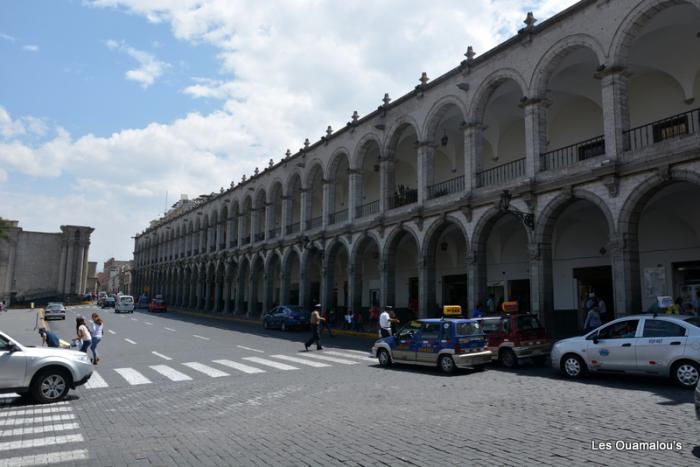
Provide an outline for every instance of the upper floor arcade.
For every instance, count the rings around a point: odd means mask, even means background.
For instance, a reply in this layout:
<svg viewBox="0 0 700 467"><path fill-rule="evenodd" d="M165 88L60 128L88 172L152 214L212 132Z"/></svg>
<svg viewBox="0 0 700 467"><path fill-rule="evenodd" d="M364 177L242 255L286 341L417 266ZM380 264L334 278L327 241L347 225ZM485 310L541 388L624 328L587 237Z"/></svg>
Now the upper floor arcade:
<svg viewBox="0 0 700 467"><path fill-rule="evenodd" d="M481 56L468 52L467 59L454 69L431 82L424 77L413 91L391 103L387 95L379 108L362 119L355 115L347 125L334 133L330 128L322 139L299 150L231 188L209 196L209 200L136 236L135 257L137 266L236 248L245 248L296 236L338 231L351 226L371 227L391 219L453 204L486 202L502 190L576 181L595 176L599 167L641 164L655 158L661 163L671 154L698 147L700 133L700 1L626 0L611 2L584 0L538 26L529 24L516 36Z"/></svg>

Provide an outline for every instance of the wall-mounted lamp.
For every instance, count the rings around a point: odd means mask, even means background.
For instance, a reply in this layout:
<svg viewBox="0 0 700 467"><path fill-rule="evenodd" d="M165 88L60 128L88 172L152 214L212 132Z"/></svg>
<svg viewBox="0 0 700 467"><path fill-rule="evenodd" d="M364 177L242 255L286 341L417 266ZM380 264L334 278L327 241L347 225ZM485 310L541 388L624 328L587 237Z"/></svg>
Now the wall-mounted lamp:
<svg viewBox="0 0 700 467"><path fill-rule="evenodd" d="M448 248L448 243L446 242L442 242L440 245L441 251L446 252Z"/></svg>
<svg viewBox="0 0 700 467"><path fill-rule="evenodd" d="M449 140L448 136L446 132L446 130L444 130L444 134L442 138L441 139L441 145L444 146L442 147L447 146Z"/></svg>

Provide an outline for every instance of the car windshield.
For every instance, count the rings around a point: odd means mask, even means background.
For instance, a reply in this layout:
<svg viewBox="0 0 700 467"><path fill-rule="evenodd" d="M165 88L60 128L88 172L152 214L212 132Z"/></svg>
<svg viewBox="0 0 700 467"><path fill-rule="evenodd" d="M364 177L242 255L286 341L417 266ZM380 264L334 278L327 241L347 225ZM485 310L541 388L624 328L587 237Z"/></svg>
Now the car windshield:
<svg viewBox="0 0 700 467"><path fill-rule="evenodd" d="M482 332L488 334L498 332L500 328L500 324L501 320L499 319L485 319L481 321Z"/></svg>
<svg viewBox="0 0 700 467"><path fill-rule="evenodd" d="M133 298L129 296L125 296L127 297L121 297L120 300L121 303L125 303L129 304L133 302Z"/></svg>
<svg viewBox="0 0 700 467"><path fill-rule="evenodd" d="M685 322L693 325L697 327L700 327L700 318L698 317L689 317L683 320L685 321Z"/></svg>
<svg viewBox="0 0 700 467"><path fill-rule="evenodd" d="M541 328L540 322L536 316L530 315L526 315L522 316L519 316L517 322L519 330L528 330L537 329Z"/></svg>
<svg viewBox="0 0 700 467"><path fill-rule="evenodd" d="M478 334L482 334L481 326L476 322L464 322L462 323L457 323L456 330L457 336L464 336Z"/></svg>

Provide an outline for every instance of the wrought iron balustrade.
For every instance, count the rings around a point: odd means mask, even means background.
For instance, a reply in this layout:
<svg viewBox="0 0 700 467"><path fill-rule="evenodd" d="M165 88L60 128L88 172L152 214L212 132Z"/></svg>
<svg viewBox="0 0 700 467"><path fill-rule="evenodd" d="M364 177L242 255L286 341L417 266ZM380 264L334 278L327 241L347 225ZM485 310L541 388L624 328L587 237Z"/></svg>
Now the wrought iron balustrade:
<svg viewBox="0 0 700 467"><path fill-rule="evenodd" d="M348 220L348 211L349 210L345 209L344 210L336 211L335 213L329 214L329 224L334 224L338 223L345 222Z"/></svg>
<svg viewBox="0 0 700 467"><path fill-rule="evenodd" d="M581 161L605 154L605 140L603 135L590 139L571 145L541 154L540 159L540 170L554 170L574 165Z"/></svg>
<svg viewBox="0 0 700 467"><path fill-rule="evenodd" d="M394 194L389 200L390 209L397 208L415 203L418 201L418 190L399 185L398 189L396 190Z"/></svg>
<svg viewBox="0 0 700 467"><path fill-rule="evenodd" d="M259 232L254 235L254 241L257 242L263 241L265 238L265 236L263 232Z"/></svg>
<svg viewBox="0 0 700 467"><path fill-rule="evenodd" d="M521 158L501 165L477 172L477 184L479 187L496 185L502 184L525 175L525 158Z"/></svg>
<svg viewBox="0 0 700 467"><path fill-rule="evenodd" d="M321 228L323 220L322 216L318 216L320 217L315 217L306 221L306 229L309 230L317 228Z"/></svg>
<svg viewBox="0 0 700 467"><path fill-rule="evenodd" d="M463 191L465 186L465 179L463 175L445 181L428 186L428 198L432 199Z"/></svg>
<svg viewBox="0 0 700 467"><path fill-rule="evenodd" d="M288 235L300 232L300 224L301 223L298 222L287 225L286 230L286 234Z"/></svg>
<svg viewBox="0 0 700 467"><path fill-rule="evenodd" d="M681 136L697 133L700 128L700 108L698 108L641 126L623 132L623 142L625 151L636 150L670 139Z"/></svg>
<svg viewBox="0 0 700 467"><path fill-rule="evenodd" d="M241 243L242 245L246 245L250 243L251 241L251 237L249 236L245 237L243 237Z"/></svg>
<svg viewBox="0 0 700 467"><path fill-rule="evenodd" d="M371 214L375 214L379 212L380 204L378 200L368 203L364 204L356 208L356 218L360 218L371 215Z"/></svg>

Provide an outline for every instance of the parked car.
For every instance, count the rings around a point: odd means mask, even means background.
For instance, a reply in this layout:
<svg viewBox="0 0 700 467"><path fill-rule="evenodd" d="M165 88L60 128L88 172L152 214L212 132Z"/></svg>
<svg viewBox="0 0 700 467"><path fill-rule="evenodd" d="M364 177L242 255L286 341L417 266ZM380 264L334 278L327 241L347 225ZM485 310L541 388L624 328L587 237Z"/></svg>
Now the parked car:
<svg viewBox="0 0 700 467"><path fill-rule="evenodd" d="M99 293L98 291L97 304L98 306L102 307L104 300L107 296L106 292L102 291L100 291Z"/></svg>
<svg viewBox="0 0 700 467"><path fill-rule="evenodd" d="M107 297L102 300L102 303L101 308L115 308L116 301L114 297Z"/></svg>
<svg viewBox="0 0 700 467"><path fill-rule="evenodd" d="M119 313L123 312L128 313L134 313L134 301L132 296L128 295L119 295L115 301L115 313Z"/></svg>
<svg viewBox="0 0 700 467"><path fill-rule="evenodd" d="M655 315L633 315L614 320L582 336L562 340L555 343L552 349L551 358L553 367L569 378L579 378L589 372L632 373L669 377L681 387L694 388L700 379L700 320L696 317L677 315Z"/></svg>
<svg viewBox="0 0 700 467"><path fill-rule="evenodd" d="M136 302L135 308L142 309L148 309L149 307L149 300L147 295L143 294L139 297L137 304Z"/></svg>
<svg viewBox="0 0 700 467"><path fill-rule="evenodd" d="M264 313L262 317L262 322L263 328L268 329L278 328L284 331L296 328L299 329L306 329L309 324L309 313L305 311L303 307L296 305L280 305Z"/></svg>
<svg viewBox="0 0 700 467"><path fill-rule="evenodd" d="M49 302L44 310L44 318L47 320L55 318L66 320L66 310L63 303L55 302Z"/></svg>
<svg viewBox="0 0 700 467"><path fill-rule="evenodd" d="M403 326L395 335L378 339L371 348L371 355L377 358L381 366L388 367L394 363L402 363L426 366L437 366L443 373L452 373L458 368L482 369L485 365L491 362L492 352L486 348L487 344L485 336L477 320L473 319L422 319L412 321Z"/></svg>
<svg viewBox="0 0 700 467"><path fill-rule="evenodd" d="M546 337L546 331L535 314L507 314L500 316L478 318L482 328L487 337L488 347L492 352L494 360L498 360L505 368L512 368L518 366L521 360L531 357L535 363L543 364L549 356L552 344L551 340Z"/></svg>
<svg viewBox="0 0 700 467"><path fill-rule="evenodd" d="M167 312L167 305L164 300L162 296L156 295L154 299L152 299L148 306L149 312Z"/></svg>
<svg viewBox="0 0 700 467"><path fill-rule="evenodd" d="M40 403L46 403L58 401L66 397L69 390L86 383L92 375L93 364L85 353L73 350L56 348L32 347L26 347L0 331L0 392L16 392L20 394L29 394L36 401Z"/></svg>

